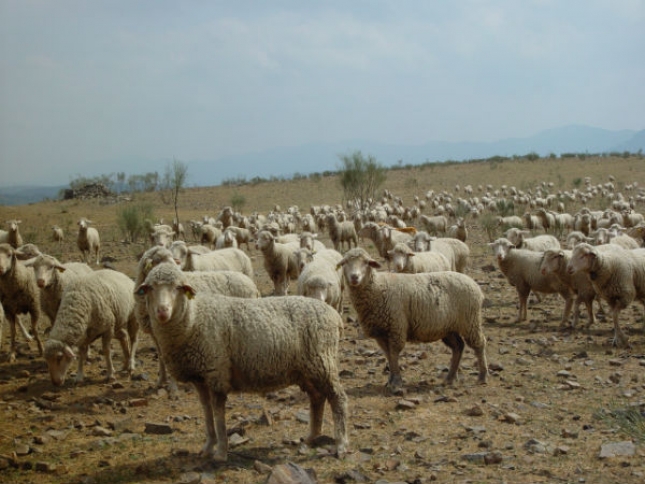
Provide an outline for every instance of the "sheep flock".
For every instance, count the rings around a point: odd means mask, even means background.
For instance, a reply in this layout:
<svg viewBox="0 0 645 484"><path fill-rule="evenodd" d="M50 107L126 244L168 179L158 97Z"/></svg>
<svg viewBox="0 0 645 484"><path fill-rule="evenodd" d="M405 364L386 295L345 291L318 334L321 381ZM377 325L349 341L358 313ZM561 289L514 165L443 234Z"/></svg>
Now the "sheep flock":
<svg viewBox="0 0 645 484"><path fill-rule="evenodd" d="M138 365L142 352L154 354L159 364L159 379L145 377L149 390L140 384L130 390L143 396L168 388L172 398L199 400L207 440L196 454L207 460L226 462L235 453L227 425L227 401L253 393L272 399L287 387L299 388L305 396L291 399L290 405L308 404L308 432L301 445L319 447L323 429L333 429L329 452L340 459L361 447L351 420L358 414L351 399L367 389L350 387L341 375L355 370L342 352L350 331L361 335L351 343L371 348L363 352L379 358L385 378L373 380L383 400L449 388L496 393L501 384L486 333L492 324L515 335L521 330L535 338L594 333L601 336L603 351L645 352L644 324L645 320L645 223L639 211L645 203L645 196L634 182L620 192L614 180L596 185L586 180L584 186L566 192L544 182L524 191L513 187L478 186L467 192L428 189L425 195L383 193L364 207L348 204L277 207L263 214L237 212L226 205L198 219L148 222L145 239L136 245L111 235L119 232L96 217L77 219L78 237L63 237L62 220L50 220L41 231L16 218L6 220L7 230L0 231L0 358L15 365L28 358L42 360L50 378L31 377L59 392L74 391L80 385L128 385L142 381ZM434 363L425 369L401 362L419 348ZM115 338L121 344L114 356L123 366L115 370L111 347ZM508 323L499 316L504 305L516 314ZM254 424L246 423L251 444L245 452L256 454L252 441ZM66 376L73 361L78 363L72 380ZM499 211L502 206L514 206L512 213ZM505 368L505 377L520 368ZM101 378L87 368L99 367ZM560 311L544 311L546 303Z"/></svg>

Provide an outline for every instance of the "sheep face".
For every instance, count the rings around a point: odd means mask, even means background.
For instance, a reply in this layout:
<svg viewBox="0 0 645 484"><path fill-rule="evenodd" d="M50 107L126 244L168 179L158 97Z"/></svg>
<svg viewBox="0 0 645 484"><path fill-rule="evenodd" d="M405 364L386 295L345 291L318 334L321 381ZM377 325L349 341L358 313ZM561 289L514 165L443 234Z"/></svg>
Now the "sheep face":
<svg viewBox="0 0 645 484"><path fill-rule="evenodd" d="M263 251L269 248L274 242L274 238L273 234L269 231L263 230L258 235L256 242L256 249Z"/></svg>
<svg viewBox="0 0 645 484"><path fill-rule="evenodd" d="M367 252L363 249L354 249L347 252L343 259L339 262L337 267L342 267L343 273L349 285L355 287L361 285L371 273L372 269L377 269L381 267L379 263L371 258Z"/></svg>
<svg viewBox="0 0 645 484"><path fill-rule="evenodd" d="M195 296L195 290L189 285L184 283L182 278L176 267L170 266L165 266L169 269L153 272L151 271L145 282L138 287L135 292L136 295L145 297L147 307L149 316L160 324L166 323L172 319L176 307L180 305L183 297L190 299ZM158 277L160 274L167 277Z"/></svg>
<svg viewBox="0 0 645 484"><path fill-rule="evenodd" d="M49 287L53 283L55 271L63 272L67 269L53 257L46 255L40 255L30 264L25 265L30 265L33 269L36 282L39 288Z"/></svg>
<svg viewBox="0 0 645 484"><path fill-rule="evenodd" d="M492 248L493 254L497 259L498 261L502 261L506 258L508 254L515 246L507 239L502 238L488 244Z"/></svg>
<svg viewBox="0 0 645 484"><path fill-rule="evenodd" d="M313 261L313 254L311 250L305 248L301 248L295 252L298 269L299 272L301 272L307 264Z"/></svg>
<svg viewBox="0 0 645 484"><path fill-rule="evenodd" d="M8 244L4 243L0 245L0 275L4 275L8 273L11 269L15 263L16 259L15 250Z"/></svg>
<svg viewBox="0 0 645 484"><path fill-rule="evenodd" d="M176 233L174 231L160 230L154 230L150 235L152 245L162 247L168 247L172 243L173 237Z"/></svg>
<svg viewBox="0 0 645 484"><path fill-rule="evenodd" d="M563 251L559 250L550 250L545 251L543 259L540 266L540 271L542 275L552 274L558 272L559 269L564 260L565 255Z"/></svg>
<svg viewBox="0 0 645 484"><path fill-rule="evenodd" d="M65 382L67 370L76 357L72 349L68 346L59 341L53 340L45 341L44 352L44 356L47 363L51 381L56 386L62 386Z"/></svg>
<svg viewBox="0 0 645 484"><path fill-rule="evenodd" d="M597 254L593 247L585 243L583 243L576 246L573 250L570 261L567 266L567 272L571 275L581 271L585 271L587 272L591 271L596 260Z"/></svg>
<svg viewBox="0 0 645 484"><path fill-rule="evenodd" d="M427 233L417 233L413 240L413 248L415 252L424 252L430 250L430 245L431 239Z"/></svg>
<svg viewBox="0 0 645 484"><path fill-rule="evenodd" d="M409 262L411 257L415 255L410 249L404 250L408 247L403 244L398 243L393 250L388 251L388 254L396 272L401 272L405 269ZM405 246L402 248L399 246Z"/></svg>

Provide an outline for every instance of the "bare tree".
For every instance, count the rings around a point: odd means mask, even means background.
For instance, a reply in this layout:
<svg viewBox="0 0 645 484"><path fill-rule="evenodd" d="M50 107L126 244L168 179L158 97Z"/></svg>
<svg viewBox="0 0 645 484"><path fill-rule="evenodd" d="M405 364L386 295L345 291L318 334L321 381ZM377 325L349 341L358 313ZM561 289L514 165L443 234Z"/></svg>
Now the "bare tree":
<svg viewBox="0 0 645 484"><path fill-rule="evenodd" d="M167 204L172 204L174 208L176 222L179 223L178 208L179 200L179 196L185 187L187 179L188 165L174 158L173 161L166 166L163 178L161 194L162 201Z"/></svg>

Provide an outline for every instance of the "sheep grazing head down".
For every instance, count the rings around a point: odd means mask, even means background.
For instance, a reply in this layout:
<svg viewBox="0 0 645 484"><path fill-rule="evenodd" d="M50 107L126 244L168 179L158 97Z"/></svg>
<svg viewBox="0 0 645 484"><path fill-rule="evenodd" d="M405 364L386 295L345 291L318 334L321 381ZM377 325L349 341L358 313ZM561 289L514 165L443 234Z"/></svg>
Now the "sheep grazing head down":
<svg viewBox="0 0 645 484"><path fill-rule="evenodd" d="M67 372L71 364L77 358L71 347L58 340L49 340L45 342L44 349L44 356L47 363L52 383L56 386L62 386L65 381Z"/></svg>
<svg viewBox="0 0 645 484"><path fill-rule="evenodd" d="M378 262L371 258L367 252L361 248L355 248L349 250L338 264L337 268L342 268L344 276L350 286L360 286L367 277L371 274L372 269L378 269L382 266Z"/></svg>
<svg viewBox="0 0 645 484"><path fill-rule="evenodd" d="M192 299L196 293L194 289L186 283L183 274L177 266L172 264L161 264L152 269L146 278L145 282L138 287L135 291L136 295L145 297L149 316L160 324L166 323L170 321L175 313L181 312L182 306L185 302L185 298Z"/></svg>

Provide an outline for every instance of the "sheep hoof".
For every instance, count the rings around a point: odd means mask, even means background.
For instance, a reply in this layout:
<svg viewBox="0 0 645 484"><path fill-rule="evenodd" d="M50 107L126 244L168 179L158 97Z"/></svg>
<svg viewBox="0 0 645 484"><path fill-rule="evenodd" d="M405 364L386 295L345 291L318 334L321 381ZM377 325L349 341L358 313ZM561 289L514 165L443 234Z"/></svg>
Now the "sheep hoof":
<svg viewBox="0 0 645 484"><path fill-rule="evenodd" d="M214 462L218 462L222 463L227 461L227 453L218 451L212 455L212 459Z"/></svg>

